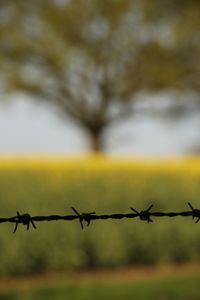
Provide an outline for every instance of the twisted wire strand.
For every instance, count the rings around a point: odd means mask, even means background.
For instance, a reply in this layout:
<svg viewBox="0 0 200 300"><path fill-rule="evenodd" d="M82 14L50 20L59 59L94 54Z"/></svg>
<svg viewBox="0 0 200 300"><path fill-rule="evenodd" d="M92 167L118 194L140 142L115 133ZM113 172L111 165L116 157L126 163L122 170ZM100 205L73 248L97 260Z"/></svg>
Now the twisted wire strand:
<svg viewBox="0 0 200 300"><path fill-rule="evenodd" d="M188 201L188 205L190 209L189 211L177 212L161 212L159 211L155 212L151 211L153 206L154 205L150 205L146 210L139 211L134 208L130 208L132 212L130 213L99 214L99 215L95 212L83 213L78 212L78 210L72 207L74 214L72 215L63 215L31 216L29 213L21 214L17 211L17 215L12 217L4 218L6 217L0 217L0 223L10 222L11 223L15 223L15 227L13 233L17 231L19 223L25 226L28 231L31 225L35 230L36 228L35 222L52 221L57 221L61 220L68 221L78 220L82 229L84 229L85 223L88 227L91 223L91 221L100 220L104 220L113 219L118 220L125 219L131 219L138 218L142 221L146 221L148 223L153 223L153 217L169 217L171 218L180 216L183 217L192 217L192 219L195 219L195 223L198 223L200 219L200 209L193 208L193 206Z"/></svg>

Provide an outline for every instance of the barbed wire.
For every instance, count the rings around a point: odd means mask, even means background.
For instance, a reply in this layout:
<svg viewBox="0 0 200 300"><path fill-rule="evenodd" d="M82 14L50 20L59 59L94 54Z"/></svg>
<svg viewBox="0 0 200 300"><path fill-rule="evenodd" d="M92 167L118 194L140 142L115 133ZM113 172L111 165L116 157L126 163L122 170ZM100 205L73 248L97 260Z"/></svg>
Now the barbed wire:
<svg viewBox="0 0 200 300"><path fill-rule="evenodd" d="M69 221L78 220L82 229L84 229L85 223L88 227L91 223L91 221L100 220L117 219L115 220L127 219L131 219L138 218L142 221L147 221L147 223L153 222L152 217L169 217L171 218L180 216L183 217L192 217L192 219L196 219L194 223L198 223L200 219L200 209L193 208L193 206L188 201L188 205L190 209L189 211L177 212L155 212L151 211L154 205L150 205L146 210L139 211L131 207L130 209L133 213L127 213L101 214L99 215L95 212L83 213L79 213L73 206L72 209L75 215L59 215L37 216L31 216L29 213L21 214L18 211L16 216L11 217L7 218L3 217L0 217L0 223L10 222L11 223L15 223L15 227L13 233L17 231L19 223L25 226L28 231L31 225L35 230L36 228L35 222L50 221L56 221L60 220Z"/></svg>

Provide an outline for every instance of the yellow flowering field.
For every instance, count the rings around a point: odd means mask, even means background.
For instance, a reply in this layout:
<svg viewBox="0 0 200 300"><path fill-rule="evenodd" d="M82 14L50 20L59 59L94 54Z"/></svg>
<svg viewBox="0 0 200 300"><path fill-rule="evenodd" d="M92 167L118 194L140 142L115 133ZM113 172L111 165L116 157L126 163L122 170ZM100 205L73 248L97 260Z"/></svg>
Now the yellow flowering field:
<svg viewBox="0 0 200 300"><path fill-rule="evenodd" d="M158 170L163 168L168 170L181 171L185 171L189 170L198 172L200 168L200 157L196 156L178 156L166 158L145 158L130 156L107 156L102 154L96 155L47 155L0 155L0 168L29 168L35 169L46 168L57 168L61 169L66 168L70 168L85 167L89 169L93 168L104 169L119 168L124 169L137 167L141 168L145 170Z"/></svg>
<svg viewBox="0 0 200 300"><path fill-rule="evenodd" d="M126 157L91 156L17 156L0 156L0 217L15 216L17 211L33 215L66 214L73 214L71 207L75 207L79 212L116 213L131 213L130 206L141 211L153 203L153 210L176 211L185 211L189 209L187 204L188 200L196 208L200 207L200 157L176 157L162 160L141 159ZM192 218L180 218L170 219L156 219L150 224L137 219L131 220L112 220L92 222L91 226L82 231L78 222L66 222L62 221L37 223L37 229L30 228L29 232L20 224L16 234L12 234L14 224L6 223L0 224L0 274L21 274L73 268L98 267L108 267L135 264L145 264L178 263L189 261L198 261L200 257L200 222L195 224Z"/></svg>

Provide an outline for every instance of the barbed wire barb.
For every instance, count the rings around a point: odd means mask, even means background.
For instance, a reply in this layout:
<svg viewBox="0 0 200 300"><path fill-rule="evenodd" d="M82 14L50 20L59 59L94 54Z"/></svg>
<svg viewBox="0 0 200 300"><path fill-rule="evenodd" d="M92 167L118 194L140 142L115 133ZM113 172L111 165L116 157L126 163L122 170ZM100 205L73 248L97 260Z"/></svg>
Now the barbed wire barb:
<svg viewBox="0 0 200 300"><path fill-rule="evenodd" d="M194 222L197 223L198 223L200 219L200 210L198 209L194 209L190 202L188 202L189 207L191 208L192 212L193 216L192 214L192 219L196 218L198 219Z"/></svg>
<svg viewBox="0 0 200 300"><path fill-rule="evenodd" d="M16 219L15 223L15 227L13 233L15 233L17 231L18 227L18 226L20 223L26 226L27 226L27 230L29 230L30 226L30 223L35 230L36 228L36 226L33 221L30 215L31 214L23 214L21 215L17 210L17 216L14 218Z"/></svg>
<svg viewBox="0 0 200 300"><path fill-rule="evenodd" d="M131 207L130 209L135 212L138 217L139 215L140 220L147 221L149 223L154 221L150 218L151 216L151 215L150 211L153 206L154 205L150 205L150 206L147 210L143 210L139 212L135 209Z"/></svg>
<svg viewBox="0 0 200 300"><path fill-rule="evenodd" d="M89 226L91 222L91 215L97 214L94 212L86 213L82 213L80 214L73 206L72 209L74 211L78 218L81 226L82 230L84 229L83 221L84 221L88 224L86 225Z"/></svg>

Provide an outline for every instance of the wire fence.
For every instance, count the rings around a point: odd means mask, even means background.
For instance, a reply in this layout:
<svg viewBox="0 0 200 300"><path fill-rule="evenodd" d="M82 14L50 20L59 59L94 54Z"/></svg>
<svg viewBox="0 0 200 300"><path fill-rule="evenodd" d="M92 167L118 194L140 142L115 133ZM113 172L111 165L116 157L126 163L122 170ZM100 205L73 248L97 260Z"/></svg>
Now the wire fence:
<svg viewBox="0 0 200 300"><path fill-rule="evenodd" d="M192 217L192 219L196 219L194 223L198 223L200 219L200 209L193 208L193 206L188 201L188 205L190 209L189 211L177 212L159 212L161 211L154 212L152 211L153 205L151 205L145 210L138 211L134 208L130 208L132 212L131 213L105 214L96 214L96 212L83 213L79 213L73 206L72 208L74 215L59 215L37 216L31 216L29 213L21 214L18 211L16 216L6 218L4 217L0 217L0 223L10 222L11 223L15 223L15 227L13 233L17 231L19 223L25 226L28 231L31 225L35 230L36 228L35 222L50 221L56 221L60 220L69 221L78 220L82 229L84 229L85 223L88 227L91 223L91 221L100 220L104 220L113 219L117 220L138 218L143 221L147 221L147 223L153 222L153 217L168 217L172 218L180 216L183 217Z"/></svg>

